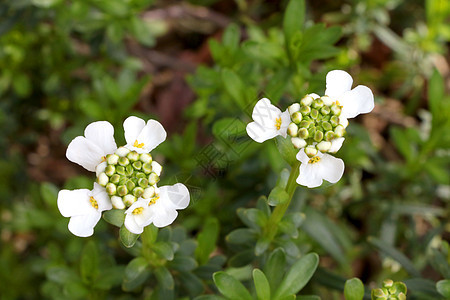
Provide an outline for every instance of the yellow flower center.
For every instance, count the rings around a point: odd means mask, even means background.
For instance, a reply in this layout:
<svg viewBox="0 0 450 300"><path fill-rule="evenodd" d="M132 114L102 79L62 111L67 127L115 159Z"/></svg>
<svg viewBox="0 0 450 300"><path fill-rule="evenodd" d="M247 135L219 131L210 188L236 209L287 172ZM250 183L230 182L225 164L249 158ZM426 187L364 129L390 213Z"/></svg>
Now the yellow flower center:
<svg viewBox="0 0 450 300"><path fill-rule="evenodd" d="M313 164L318 162L322 159L320 157L316 156L315 156L311 158L310 159L308 162L309 164Z"/></svg>
<svg viewBox="0 0 450 300"><path fill-rule="evenodd" d="M340 101L336 101L336 105L341 108L342 108L342 105L338 102Z"/></svg>
<svg viewBox="0 0 450 300"><path fill-rule="evenodd" d="M94 207L96 209L98 209L98 203L91 195L89 202L90 200L90 202L93 208Z"/></svg>
<svg viewBox="0 0 450 300"><path fill-rule="evenodd" d="M282 117L280 117L276 119L275 122L275 126L277 130L279 130L281 126L282 121L281 118Z"/></svg>
<svg viewBox="0 0 450 300"><path fill-rule="evenodd" d="M144 147L144 143L139 143L138 140L135 140L134 144L133 145L134 147L139 148L143 148Z"/></svg>
<svg viewBox="0 0 450 300"><path fill-rule="evenodd" d="M149 206L156 203L156 202L160 197L157 195L152 198L151 199L149 202L148 206L149 204Z"/></svg>
<svg viewBox="0 0 450 300"><path fill-rule="evenodd" d="M101 161L104 162L106 161L106 156L102 156Z"/></svg>
<svg viewBox="0 0 450 300"><path fill-rule="evenodd" d="M143 207L137 207L139 208L135 208L132 212L133 215L138 215L143 213L144 209Z"/></svg>

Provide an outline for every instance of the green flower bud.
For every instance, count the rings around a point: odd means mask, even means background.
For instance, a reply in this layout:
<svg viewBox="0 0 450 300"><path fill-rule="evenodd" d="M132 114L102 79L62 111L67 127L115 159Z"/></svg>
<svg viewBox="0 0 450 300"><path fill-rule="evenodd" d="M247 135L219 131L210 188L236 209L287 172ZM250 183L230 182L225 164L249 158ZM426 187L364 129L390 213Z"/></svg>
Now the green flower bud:
<svg viewBox="0 0 450 300"><path fill-rule="evenodd" d="M115 184L119 183L120 177L120 175L118 174L113 174L110 178L109 180L110 182Z"/></svg>
<svg viewBox="0 0 450 300"><path fill-rule="evenodd" d="M320 98L316 99L312 102L312 107L316 109L319 109L323 107L324 105L324 103L322 99Z"/></svg>
<svg viewBox="0 0 450 300"><path fill-rule="evenodd" d="M116 173L121 175L125 175L125 168L122 166L116 166Z"/></svg>
<svg viewBox="0 0 450 300"><path fill-rule="evenodd" d="M327 141L331 141L336 138L336 137L335 133L331 131L327 131L325 134L325 140Z"/></svg>
<svg viewBox="0 0 450 300"><path fill-rule="evenodd" d="M140 170L142 166L142 162L140 161L134 161L132 165L135 170Z"/></svg>
<svg viewBox="0 0 450 300"><path fill-rule="evenodd" d="M398 300L406 300L406 295L402 292L400 292L397 296Z"/></svg>
<svg viewBox="0 0 450 300"><path fill-rule="evenodd" d="M146 174L142 172L137 172L136 171L135 176L137 179L143 178L147 178Z"/></svg>
<svg viewBox="0 0 450 300"><path fill-rule="evenodd" d="M316 146L309 145L311 146L307 146L304 151L306 155L311 158L312 157L316 156L318 152L318 150L314 147Z"/></svg>
<svg viewBox="0 0 450 300"><path fill-rule="evenodd" d="M344 126L340 125L337 125L335 129L334 128L334 132L337 137L341 137L345 134L345 130Z"/></svg>
<svg viewBox="0 0 450 300"><path fill-rule="evenodd" d="M124 166L125 166L129 165L129 161L127 157L120 157L118 161L119 165Z"/></svg>
<svg viewBox="0 0 450 300"><path fill-rule="evenodd" d="M383 287L392 287L394 283L391 279L387 279L383 281Z"/></svg>
<svg viewBox="0 0 450 300"><path fill-rule="evenodd" d="M314 141L318 142L322 141L322 140L324 136L323 132L318 130L316 130L314 136Z"/></svg>
<svg viewBox="0 0 450 300"><path fill-rule="evenodd" d="M115 152L115 154L119 156L120 157L124 157L131 151L125 147L119 147Z"/></svg>
<svg viewBox="0 0 450 300"><path fill-rule="evenodd" d="M146 163L151 163L152 161L152 156L148 153L144 153L140 155L139 159L141 162L145 164Z"/></svg>
<svg viewBox="0 0 450 300"><path fill-rule="evenodd" d="M303 139L307 139L309 137L309 133L307 129L305 128L301 128L298 132L298 137L302 138Z"/></svg>
<svg viewBox="0 0 450 300"><path fill-rule="evenodd" d="M294 113L299 111L300 109L300 105L299 103L296 103L292 104L292 105L288 107L289 114L292 116Z"/></svg>
<svg viewBox="0 0 450 300"><path fill-rule="evenodd" d="M329 131L333 129L332 125L328 122L324 121L321 123L321 124L323 128L325 131Z"/></svg>
<svg viewBox="0 0 450 300"><path fill-rule="evenodd" d="M115 169L114 165L107 165L107 168L106 166L105 171L106 175L111 176L115 173Z"/></svg>
<svg viewBox="0 0 450 300"><path fill-rule="evenodd" d="M331 110L329 106L323 106L320 110L320 111L322 115L326 115L330 114Z"/></svg>
<svg viewBox="0 0 450 300"><path fill-rule="evenodd" d="M157 174L152 172L149 176L148 179L150 185L154 185L158 182L159 182L160 179L158 175Z"/></svg>
<svg viewBox="0 0 450 300"><path fill-rule="evenodd" d="M154 196L155 194L155 188L152 186L145 188L144 193L142 196L144 199L148 199Z"/></svg>
<svg viewBox="0 0 450 300"><path fill-rule="evenodd" d="M138 185L143 188L144 188L144 189L148 187L149 181L148 183L148 179L144 178L139 178L138 181Z"/></svg>
<svg viewBox="0 0 450 300"><path fill-rule="evenodd" d="M294 138L291 138L291 141L295 148L298 149L304 148L307 144L307 143L304 139L296 137L292 137Z"/></svg>
<svg viewBox="0 0 450 300"><path fill-rule="evenodd" d="M334 102L331 106L331 110L332 112L335 116L339 116L341 112L341 107L340 107L335 103Z"/></svg>
<svg viewBox="0 0 450 300"><path fill-rule="evenodd" d="M126 184L127 189L130 191L131 191L135 188L135 184L132 180L128 180Z"/></svg>
<svg viewBox="0 0 450 300"><path fill-rule="evenodd" d="M122 196L126 196L124 195L128 194L128 190L126 186L127 185L121 185L117 187L117 195Z"/></svg>
<svg viewBox="0 0 450 300"><path fill-rule="evenodd" d="M317 119L319 115L319 111L315 109L312 109L310 113L311 118L315 120L316 119Z"/></svg>
<svg viewBox="0 0 450 300"><path fill-rule="evenodd" d="M311 108L308 106L301 106L300 110L301 114L305 116L305 115L309 115L310 111L311 113Z"/></svg>
<svg viewBox="0 0 450 300"><path fill-rule="evenodd" d="M109 180L109 179L105 172L101 172L103 173L100 173L97 179L98 184L105 187Z"/></svg>
<svg viewBox="0 0 450 300"><path fill-rule="evenodd" d="M339 125L339 117L335 116L332 116L330 119L330 123L333 127L337 127L335 126Z"/></svg>
<svg viewBox="0 0 450 300"><path fill-rule="evenodd" d="M126 185L127 181L128 181L128 177L124 175L121 175L119 181L118 185Z"/></svg>
<svg viewBox="0 0 450 300"><path fill-rule="evenodd" d="M317 149L322 152L326 152L330 149L332 144L330 143L332 142L326 141L322 141L320 142L316 145L316 147Z"/></svg>
<svg viewBox="0 0 450 300"><path fill-rule="evenodd" d="M142 196L144 193L144 189L141 187L137 187L133 189L133 195L138 198Z"/></svg>
<svg viewBox="0 0 450 300"><path fill-rule="evenodd" d="M142 171L146 174L150 174L152 171L152 167L151 163L144 163L141 169L142 169Z"/></svg>
<svg viewBox="0 0 450 300"><path fill-rule="evenodd" d="M107 191L108 195L112 196L116 194L116 185L110 182L106 185L105 189L106 187L106 193Z"/></svg>
<svg viewBox="0 0 450 300"><path fill-rule="evenodd" d="M329 106L331 106L332 105L334 101L328 96L322 96L321 98L324 104L324 105Z"/></svg>
<svg viewBox="0 0 450 300"><path fill-rule="evenodd" d="M303 106L310 106L314 99L312 96L308 95L305 96L301 99L300 104Z"/></svg>
<svg viewBox="0 0 450 300"><path fill-rule="evenodd" d="M106 156L106 160L107 164L112 165L116 165L118 162L119 156L115 154L109 154Z"/></svg>
<svg viewBox="0 0 450 300"><path fill-rule="evenodd" d="M112 196L111 199L112 206L116 209L124 209L125 207L125 205L122 200L122 197L116 196Z"/></svg>
<svg viewBox="0 0 450 300"><path fill-rule="evenodd" d="M127 195L123 197L123 201L124 203L127 207L131 206L135 201L136 203L137 198L135 196L128 194Z"/></svg>
<svg viewBox="0 0 450 300"><path fill-rule="evenodd" d="M296 112L292 114L291 117L292 121L297 124L299 124L302 120L302 114L300 112Z"/></svg>
<svg viewBox="0 0 450 300"><path fill-rule="evenodd" d="M128 152L127 158L132 162L134 162L138 160L139 158L139 154L137 152L133 151L132 150L129 154Z"/></svg>
<svg viewBox="0 0 450 300"><path fill-rule="evenodd" d="M302 122L301 120L299 127L302 128L308 128L312 122L311 121L303 120Z"/></svg>
<svg viewBox="0 0 450 300"><path fill-rule="evenodd" d="M298 126L294 123L290 123L287 129L287 134L293 137L296 137L298 132Z"/></svg>
<svg viewBox="0 0 450 300"><path fill-rule="evenodd" d="M134 167L133 169L132 165L127 165L125 168L125 175L130 177L132 176L134 172Z"/></svg>
<svg viewBox="0 0 450 300"><path fill-rule="evenodd" d="M382 289L378 288L376 290L375 288L372 292L375 297L384 297L385 295L385 294Z"/></svg>

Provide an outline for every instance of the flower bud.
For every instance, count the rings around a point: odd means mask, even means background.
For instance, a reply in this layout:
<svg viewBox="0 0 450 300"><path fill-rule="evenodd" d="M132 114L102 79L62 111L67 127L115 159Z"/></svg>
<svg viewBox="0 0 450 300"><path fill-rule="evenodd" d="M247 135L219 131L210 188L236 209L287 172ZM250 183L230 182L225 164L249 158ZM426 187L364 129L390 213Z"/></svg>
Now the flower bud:
<svg viewBox="0 0 450 300"><path fill-rule="evenodd" d="M324 105L324 103L322 99L320 98L315 99L312 103L312 107L316 109L319 109L323 107Z"/></svg>
<svg viewBox="0 0 450 300"><path fill-rule="evenodd" d="M383 287L392 287L394 283L391 279L387 279L383 281Z"/></svg>
<svg viewBox="0 0 450 300"><path fill-rule="evenodd" d="M288 107L289 114L292 116L294 113L299 111L300 109L300 105L299 103L296 103L292 104L292 105Z"/></svg>
<svg viewBox="0 0 450 300"><path fill-rule="evenodd" d="M119 165L120 166L116 166L116 173L120 175L125 175L125 169L124 167Z"/></svg>
<svg viewBox="0 0 450 300"><path fill-rule="evenodd" d="M331 110L334 115L339 116L341 112L341 107L340 107L335 103L334 102L331 106Z"/></svg>
<svg viewBox="0 0 450 300"><path fill-rule="evenodd" d="M108 184L109 179L105 172L101 172L103 173L100 173L97 179L98 184L102 186L106 186L107 182Z"/></svg>
<svg viewBox="0 0 450 300"><path fill-rule="evenodd" d="M321 124L323 128L325 131L329 131L333 129L331 124L329 122L323 121Z"/></svg>
<svg viewBox="0 0 450 300"><path fill-rule="evenodd" d="M154 185L158 182L159 182L160 179L158 175L157 174L152 172L149 176L148 179L150 185Z"/></svg>
<svg viewBox="0 0 450 300"><path fill-rule="evenodd" d="M298 132L298 137L302 138L303 139L307 139L309 137L309 133L307 129L305 128L301 128Z"/></svg>
<svg viewBox="0 0 450 300"><path fill-rule="evenodd" d="M142 169L142 171L146 174L150 174L152 171L152 166L151 162L146 162L148 163L144 163L141 169Z"/></svg>
<svg viewBox="0 0 450 300"><path fill-rule="evenodd" d="M292 114L291 117L292 121L297 124L299 124L302 120L302 114L300 112L296 112Z"/></svg>
<svg viewBox="0 0 450 300"><path fill-rule="evenodd" d="M333 116L330 118L330 122L333 127L337 127L335 126L339 125L339 117L335 116Z"/></svg>
<svg viewBox="0 0 450 300"><path fill-rule="evenodd" d="M129 161L127 157L120 157L118 161L119 165L123 166L127 166L129 163Z"/></svg>
<svg viewBox="0 0 450 300"><path fill-rule="evenodd" d="M308 106L301 106L300 110L301 114L305 116L306 115L307 115L311 112L311 108Z"/></svg>
<svg viewBox="0 0 450 300"><path fill-rule="evenodd" d="M320 110L320 111L322 115L326 115L330 114L331 110L329 106L323 106Z"/></svg>
<svg viewBox="0 0 450 300"><path fill-rule="evenodd" d="M106 185L105 189L106 187L106 192L111 196L116 194L116 185L110 182Z"/></svg>
<svg viewBox="0 0 450 300"><path fill-rule="evenodd" d="M116 154L121 157L124 157L131 151L125 147L120 147L115 151L115 155Z"/></svg>
<svg viewBox="0 0 450 300"><path fill-rule="evenodd" d="M322 141L323 137L324 137L324 135L322 131L316 130L314 134L314 141L318 142Z"/></svg>
<svg viewBox="0 0 450 300"><path fill-rule="evenodd" d="M127 158L132 162L137 161L139 158L139 154L135 151L130 151L132 152L128 153Z"/></svg>
<svg viewBox="0 0 450 300"><path fill-rule="evenodd" d="M142 162L140 161L134 161L132 165L135 170L140 170L142 166Z"/></svg>
<svg viewBox="0 0 450 300"><path fill-rule="evenodd" d="M144 193L144 189L141 187L137 187L133 189L133 195L138 198L142 196Z"/></svg>
<svg viewBox="0 0 450 300"><path fill-rule="evenodd" d="M145 200L146 199L153 197L155 194L155 188L152 186L145 188L144 193L142 196Z"/></svg>
<svg viewBox="0 0 450 300"><path fill-rule="evenodd" d="M322 152L326 152L330 149L332 144L330 143L332 142L326 141L322 141L320 142L316 145L316 146L318 150Z"/></svg>
<svg viewBox="0 0 450 300"><path fill-rule="evenodd" d="M126 196L124 195L128 194L128 190L126 186L127 185L121 185L117 187L117 195L122 196Z"/></svg>
<svg viewBox="0 0 450 300"><path fill-rule="evenodd" d="M116 209L124 209L125 207L125 206L122 200L122 197L114 196L112 196L111 199L112 206Z"/></svg>
<svg viewBox="0 0 450 300"><path fill-rule="evenodd" d="M291 138L291 141L295 148L298 149L304 148L307 144L307 143L304 139L296 137L292 137L294 138Z"/></svg>
<svg viewBox="0 0 450 300"><path fill-rule="evenodd" d="M384 297L385 295L385 294L382 289L378 288L376 290L375 288L372 292L375 297Z"/></svg>
<svg viewBox="0 0 450 300"><path fill-rule="evenodd" d="M143 189L147 188L149 183L147 178L139 178L138 181L138 185L143 188L145 188Z"/></svg>
<svg viewBox="0 0 450 300"><path fill-rule="evenodd" d="M311 118L315 120L316 119L317 119L319 115L319 111L315 109L312 109L310 113Z"/></svg>
<svg viewBox="0 0 450 300"><path fill-rule="evenodd" d="M131 206L135 201L136 203L137 198L135 196L128 194L127 195L123 197L123 201L124 203L127 207Z"/></svg>
<svg viewBox="0 0 450 300"><path fill-rule="evenodd" d="M152 172L156 173L159 177L161 173L163 168L158 162L154 161L152 163Z"/></svg>
<svg viewBox="0 0 450 300"><path fill-rule="evenodd" d="M130 191L132 191L134 189L135 185L135 184L132 180L128 180L126 184L127 189Z"/></svg>
<svg viewBox="0 0 450 300"><path fill-rule="evenodd" d="M308 95L305 96L301 99L300 104L303 106L310 106L314 99L312 96Z"/></svg>
<svg viewBox="0 0 450 300"><path fill-rule="evenodd" d="M130 177L133 175L134 171L134 169L131 164L130 164L126 166L125 169L125 174Z"/></svg>
<svg viewBox="0 0 450 300"><path fill-rule="evenodd" d="M324 137L326 141L331 141L336 138L336 136L334 132L332 131L328 131L326 132Z"/></svg>
<svg viewBox="0 0 450 300"><path fill-rule="evenodd" d="M298 132L298 126L294 123L290 123L287 129L287 134L293 137L296 137Z"/></svg>
<svg viewBox="0 0 450 300"><path fill-rule="evenodd" d="M308 128L312 122L307 120L304 120L300 122L299 127L302 128Z"/></svg>
<svg viewBox="0 0 450 300"><path fill-rule="evenodd" d="M128 177L124 175L121 175L119 181L118 185L126 185L127 181L128 181Z"/></svg>
<svg viewBox="0 0 450 300"><path fill-rule="evenodd" d="M135 178L139 179L142 178L147 178L146 174L142 172L136 172L135 174Z"/></svg>
<svg viewBox="0 0 450 300"><path fill-rule="evenodd" d="M318 151L315 147L316 146L309 145L311 146L307 146L304 151L305 151L305 154L309 157L313 157L317 155Z"/></svg>
<svg viewBox="0 0 450 300"><path fill-rule="evenodd" d="M118 174L114 174L109 178L109 182L116 184L119 183L120 177L120 175Z"/></svg>
<svg viewBox="0 0 450 300"><path fill-rule="evenodd" d="M347 119L341 116L339 118L339 124L343 126L344 126L345 129L347 127L349 123Z"/></svg>
<svg viewBox="0 0 450 300"><path fill-rule="evenodd" d="M334 128L334 132L337 137L341 137L345 134L345 130L344 126L340 125L337 125L335 129Z"/></svg>
<svg viewBox="0 0 450 300"><path fill-rule="evenodd" d="M118 162L119 156L115 154L109 154L106 156L106 160L107 164L112 165L116 165Z"/></svg>
<svg viewBox="0 0 450 300"><path fill-rule="evenodd" d="M397 296L398 300L406 300L406 295L402 292L400 292Z"/></svg>
<svg viewBox="0 0 450 300"><path fill-rule="evenodd" d="M324 104L324 105L329 106L331 106L332 105L334 101L328 96L322 96L321 98Z"/></svg>
<svg viewBox="0 0 450 300"><path fill-rule="evenodd" d="M152 156L148 153L144 153L140 155L139 160L143 163L151 163L152 161Z"/></svg>
<svg viewBox="0 0 450 300"><path fill-rule="evenodd" d="M106 175L111 176L115 173L115 169L114 165L107 165L107 168L106 166L105 171Z"/></svg>

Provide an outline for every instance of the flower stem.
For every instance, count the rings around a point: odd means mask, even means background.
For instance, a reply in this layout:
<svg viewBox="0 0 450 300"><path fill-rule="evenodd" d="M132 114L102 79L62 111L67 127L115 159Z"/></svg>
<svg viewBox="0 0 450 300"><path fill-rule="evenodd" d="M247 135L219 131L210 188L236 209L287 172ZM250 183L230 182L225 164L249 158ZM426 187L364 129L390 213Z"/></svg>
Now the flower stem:
<svg viewBox="0 0 450 300"><path fill-rule="evenodd" d="M292 168L285 189L288 195L288 200L285 202L276 206L271 215L267 223L266 231L267 235L266 236L270 239L268 240L273 240L277 232L278 228L278 224L284 216L286 211L289 206L297 186L296 180L299 174L299 169L301 162L297 161Z"/></svg>

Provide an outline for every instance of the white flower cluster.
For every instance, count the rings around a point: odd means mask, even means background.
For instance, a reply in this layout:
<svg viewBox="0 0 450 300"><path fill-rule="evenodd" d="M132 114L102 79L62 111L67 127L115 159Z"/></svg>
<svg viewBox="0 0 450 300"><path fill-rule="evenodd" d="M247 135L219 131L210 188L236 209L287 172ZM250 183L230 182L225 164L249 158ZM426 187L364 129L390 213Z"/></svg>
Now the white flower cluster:
<svg viewBox="0 0 450 300"><path fill-rule="evenodd" d="M252 139L260 143L279 135L285 138L290 135L293 144L299 151L296 157L301 163L297 183L311 188L320 186L324 180L335 183L342 177L344 170L344 162L328 153L336 153L341 147L344 141L345 129L348 125L348 119L363 113L369 113L374 107L374 97L372 92L368 87L360 85L351 90L353 79L347 72L340 70L333 70L326 75L326 88L325 95L320 97L316 94L308 94L298 103L294 103L284 112L272 105L269 99L263 98L256 103L252 115L253 122L247 125L247 133Z"/></svg>
<svg viewBox="0 0 450 300"><path fill-rule="evenodd" d="M89 171L96 172L97 181L91 191L86 189L70 190L61 190L58 195L57 205L63 217L70 217L68 228L74 235L82 237L91 236L97 223L101 217L102 212L113 208L118 209L125 209L125 227L134 234L142 233L144 227L152 223L157 227L169 226L177 216L177 210L186 208L190 200L189 191L181 182L171 186L156 187L162 169L161 165L152 160L150 152L166 139L167 134L162 125L154 120L145 121L139 118L132 116L125 120L124 125L126 145L118 148L114 139L114 128L109 122L100 121L89 124L86 128L83 136L78 136L69 144L66 155L69 160L80 165Z"/></svg>

